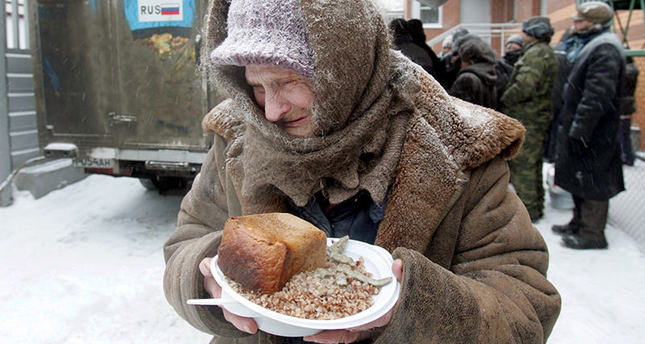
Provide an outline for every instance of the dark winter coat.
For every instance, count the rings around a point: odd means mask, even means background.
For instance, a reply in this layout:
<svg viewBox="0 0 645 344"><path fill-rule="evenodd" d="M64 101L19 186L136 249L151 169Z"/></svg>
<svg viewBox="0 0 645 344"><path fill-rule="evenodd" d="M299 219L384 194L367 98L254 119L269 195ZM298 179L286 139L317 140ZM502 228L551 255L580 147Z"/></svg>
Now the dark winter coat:
<svg viewBox="0 0 645 344"><path fill-rule="evenodd" d="M555 81L551 97L552 101L553 117L549 127L548 135L544 155L545 160L552 162L554 161L556 153L556 146L559 114L563 105L563 90L571 67L566 55L566 52L562 50L556 50L554 47L554 52L558 65L558 76ZM556 47L564 45L559 43Z"/></svg>
<svg viewBox="0 0 645 344"><path fill-rule="evenodd" d="M604 31L589 41L582 49L573 64L564 89L564 103L558 118L557 149L555 183L576 196L592 200L606 200L624 190L621 158L617 141L619 128L620 104L625 68L625 57L619 41L615 34Z"/></svg>
<svg viewBox="0 0 645 344"><path fill-rule="evenodd" d="M636 89L639 71L633 60L633 58L629 58L626 65L626 69L624 81L624 86L623 93L621 97L621 101L620 112L621 115L629 115L633 114L636 110L635 99L634 95Z"/></svg>
<svg viewBox="0 0 645 344"><path fill-rule="evenodd" d="M496 83L496 88L498 95L498 106L501 104L499 100L505 89L509 81L513 71L514 65L508 61L503 58L495 62L496 78L497 76Z"/></svg>
<svg viewBox="0 0 645 344"><path fill-rule="evenodd" d="M562 108L564 101L564 88L566 84L569 74L571 68L571 64L568 60L565 51L559 50L553 50L557 61L558 67L558 76L555 81L551 98L552 100L554 119L557 126L557 116L560 112Z"/></svg>
<svg viewBox="0 0 645 344"><path fill-rule="evenodd" d="M459 73L449 92L451 95L469 102L489 108L495 108L497 104L496 77L497 79L494 63L476 63L462 68Z"/></svg>
<svg viewBox="0 0 645 344"><path fill-rule="evenodd" d="M501 103L500 99L509 83L511 76L513 72L515 63L522 57L523 53L523 49L516 49L518 50L507 51L503 57L495 63L495 68L497 77L496 84L496 89L498 98L497 101L497 107L500 108L501 107Z"/></svg>
<svg viewBox="0 0 645 344"><path fill-rule="evenodd" d="M395 38L394 42L395 48L401 51L401 53L407 57L413 62L421 66L425 71L434 76L435 72L434 63L435 63L431 56L427 53L425 49L414 42L410 36L406 35L400 35Z"/></svg>

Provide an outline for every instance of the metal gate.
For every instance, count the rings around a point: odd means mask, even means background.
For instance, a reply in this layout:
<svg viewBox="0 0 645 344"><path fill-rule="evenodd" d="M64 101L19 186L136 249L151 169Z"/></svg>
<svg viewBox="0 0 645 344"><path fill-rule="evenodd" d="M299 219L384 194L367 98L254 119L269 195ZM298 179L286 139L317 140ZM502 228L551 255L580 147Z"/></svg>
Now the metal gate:
<svg viewBox="0 0 645 344"><path fill-rule="evenodd" d="M27 0L5 0L5 12L0 17L0 75L2 79L0 83L0 182L8 176L10 172L24 162L40 155L38 139L32 71L32 61L29 49L29 36L27 18Z"/></svg>

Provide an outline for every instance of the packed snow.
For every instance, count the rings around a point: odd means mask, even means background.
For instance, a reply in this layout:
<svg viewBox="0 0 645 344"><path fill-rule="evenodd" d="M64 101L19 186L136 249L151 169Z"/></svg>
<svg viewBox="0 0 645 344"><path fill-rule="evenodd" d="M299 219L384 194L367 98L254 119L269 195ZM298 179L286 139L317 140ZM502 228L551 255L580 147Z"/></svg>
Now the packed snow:
<svg viewBox="0 0 645 344"><path fill-rule="evenodd" d="M162 244L174 229L181 195L164 195L144 189L135 179L93 175L35 201L29 193L14 191L15 204L0 210L0 230L4 238L0 242L0 302L4 311L0 312L0 341L10 343L207 343L211 337L194 329L177 316L165 300L162 287L163 261ZM634 241L621 230L609 226L606 232L611 247L607 250L577 251L561 247L560 238L550 232L551 225L569 221L570 211L552 209L547 199L546 217L536 224L548 244L551 256L548 278L561 292L563 303L562 311L548 343L642 343L645 336L645 292L645 256Z"/></svg>

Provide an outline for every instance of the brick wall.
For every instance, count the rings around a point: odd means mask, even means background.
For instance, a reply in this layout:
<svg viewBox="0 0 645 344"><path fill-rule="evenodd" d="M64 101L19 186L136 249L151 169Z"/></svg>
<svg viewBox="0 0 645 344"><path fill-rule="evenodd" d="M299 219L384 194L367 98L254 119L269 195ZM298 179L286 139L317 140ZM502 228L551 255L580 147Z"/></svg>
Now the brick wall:
<svg viewBox="0 0 645 344"><path fill-rule="evenodd" d="M516 10L518 22L520 22L530 17L540 15L541 0L525 0L523 1L517 1L516 4L517 8Z"/></svg>
<svg viewBox="0 0 645 344"><path fill-rule="evenodd" d="M514 0L492 0L491 3L491 23L507 23L513 21L514 11ZM507 34L505 37L499 38L497 37L491 38L491 45L497 54L497 58L501 58L501 50L502 42L508 38L511 34Z"/></svg>

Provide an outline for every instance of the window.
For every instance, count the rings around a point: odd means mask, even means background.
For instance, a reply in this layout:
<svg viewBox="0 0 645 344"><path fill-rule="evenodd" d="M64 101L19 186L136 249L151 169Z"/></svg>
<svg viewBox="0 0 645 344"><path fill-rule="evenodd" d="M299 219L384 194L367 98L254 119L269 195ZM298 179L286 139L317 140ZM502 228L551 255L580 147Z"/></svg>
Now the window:
<svg viewBox="0 0 645 344"><path fill-rule="evenodd" d="M429 7L431 6L422 5L417 1L412 1L412 18L420 19L424 24L424 28L438 28L442 27L442 6L435 8Z"/></svg>

